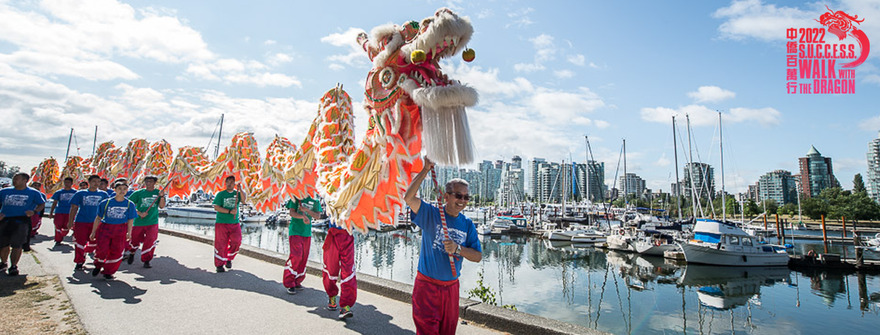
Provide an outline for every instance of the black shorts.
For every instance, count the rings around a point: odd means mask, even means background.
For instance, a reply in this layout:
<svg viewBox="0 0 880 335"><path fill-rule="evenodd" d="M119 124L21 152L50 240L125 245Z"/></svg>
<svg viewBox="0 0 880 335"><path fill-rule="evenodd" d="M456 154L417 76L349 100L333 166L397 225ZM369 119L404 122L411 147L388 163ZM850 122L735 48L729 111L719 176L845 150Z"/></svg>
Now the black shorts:
<svg viewBox="0 0 880 335"><path fill-rule="evenodd" d="M23 244L27 242L27 236L30 230L31 220L25 216L18 216L14 217L6 217L2 220L0 220L0 248L11 246L14 248L22 248Z"/></svg>

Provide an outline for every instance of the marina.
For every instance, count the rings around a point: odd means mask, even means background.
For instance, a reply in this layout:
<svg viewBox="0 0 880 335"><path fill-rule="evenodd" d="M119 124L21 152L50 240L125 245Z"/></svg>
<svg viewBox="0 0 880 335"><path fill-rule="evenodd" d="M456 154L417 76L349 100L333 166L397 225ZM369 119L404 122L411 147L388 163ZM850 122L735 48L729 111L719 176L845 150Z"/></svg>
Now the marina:
<svg viewBox="0 0 880 335"><path fill-rule="evenodd" d="M868 333L880 325L880 275L815 268L792 270L787 267L723 267L686 264L663 258L608 250L589 244L547 240L528 235L482 236L483 262L464 265L460 279L462 296L476 287L481 275L485 286L495 292L498 305L513 305L520 311L618 334L688 333L693 334L726 333L827 333L831 332ZM355 235L355 264L357 271L404 283L412 283L417 270L420 234L406 229ZM288 253L287 226L245 224L243 244L283 253ZM179 221L174 218L163 218L160 224L166 228L212 235L212 221ZM309 259L320 262L325 232L314 228ZM824 248L821 241L803 240L791 251L801 255ZM829 246L829 252L842 253L847 246L835 244ZM877 255L865 254L873 260Z"/></svg>

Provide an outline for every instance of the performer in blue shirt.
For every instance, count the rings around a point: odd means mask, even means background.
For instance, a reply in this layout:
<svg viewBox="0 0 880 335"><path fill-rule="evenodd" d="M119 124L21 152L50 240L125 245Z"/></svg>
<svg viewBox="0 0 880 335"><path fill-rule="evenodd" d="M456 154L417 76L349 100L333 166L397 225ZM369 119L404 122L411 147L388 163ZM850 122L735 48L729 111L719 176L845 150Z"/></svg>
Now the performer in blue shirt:
<svg viewBox="0 0 880 335"><path fill-rule="evenodd" d="M462 265L462 258L475 262L480 262L482 258L481 247L474 222L461 213L470 199L467 181L460 179L452 179L446 183L441 209L436 207L416 196L419 186L435 164L425 157L425 167L416 175L404 196L404 200L411 209L413 222L421 228L422 234L417 276L414 285L412 297L413 318L418 334L455 334L459 316L459 284L458 279ZM449 255L453 255L455 271L453 272ZM444 232L443 222L448 233Z"/></svg>
<svg viewBox="0 0 880 335"><path fill-rule="evenodd" d="M74 262L76 263L75 270L82 270L86 259L85 255L95 250L96 244L88 238L98 212L98 206L100 202L110 197L107 193L98 189L101 178L97 175L91 175L88 179L89 189L77 191L71 199L71 208L69 216L68 229L72 229L75 243Z"/></svg>
<svg viewBox="0 0 880 335"><path fill-rule="evenodd" d="M56 247L60 245L64 238L69 232L68 225L70 209L71 205L70 202L73 196L77 191L72 188L74 181L72 177L66 177L63 181L63 189L56 191L51 197L54 201L50 210L49 217L53 218L53 222L55 227L55 233L54 238Z"/></svg>
<svg viewBox="0 0 880 335"><path fill-rule="evenodd" d="M95 258L95 267L92 273L93 277L102 272L105 279L114 279L113 275L118 269L123 258L123 252L127 243L131 236L134 219L138 217L135 204L124 197L128 188L127 179L121 178L114 182L115 197L103 200L98 207L98 213L94 221L89 240L94 240L98 243Z"/></svg>
<svg viewBox="0 0 880 335"><path fill-rule="evenodd" d="M0 271L7 270L8 275L15 276L19 274L17 264L20 259L23 245L26 241L30 230L31 221L30 217L44 208L45 199L38 190L26 186L30 176L26 173L18 173L12 178L14 186L0 189ZM10 263L7 265L7 258Z"/></svg>

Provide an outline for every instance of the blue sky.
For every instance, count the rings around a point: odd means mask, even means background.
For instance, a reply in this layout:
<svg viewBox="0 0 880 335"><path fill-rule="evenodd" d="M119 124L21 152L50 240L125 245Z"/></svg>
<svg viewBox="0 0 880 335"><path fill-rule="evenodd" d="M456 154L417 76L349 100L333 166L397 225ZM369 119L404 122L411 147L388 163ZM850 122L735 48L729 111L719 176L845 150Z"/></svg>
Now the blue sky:
<svg viewBox="0 0 880 335"><path fill-rule="evenodd" d="M877 49L856 71L856 95L787 95L784 88L784 27L820 27L814 20L829 7L867 19L859 27L880 44L880 1L730 1L612 2L602 1L434 1L310 2L306 5L277 1L248 2L228 1L0 1L0 135L0 159L29 169L46 156L64 157L69 128L75 128L81 155L90 155L93 126L99 125L98 142L110 140L123 147L131 138L166 139L174 146L205 145L221 113L226 113L224 144L235 131L253 131L263 149L277 133L300 145L322 93L341 82L355 101L358 137L366 124L362 108L363 82L371 63L354 42L356 34L382 24L419 20L446 6L471 19L476 31L469 45L478 55L470 64L456 56L443 62L444 73L478 89L481 102L468 111L479 159L509 159L514 155L584 161L584 136L589 134L595 158L606 162L606 176L613 177L622 138L627 138L628 170L644 177L651 188L667 190L674 177L670 114L691 114L695 141L702 160L718 166L717 109L724 113L725 172L728 189L737 193L768 171L785 168L797 174L797 161L813 144L824 155L832 157L837 177L849 188L854 174L866 171L865 150L880 128L877 100L880 78Z"/></svg>

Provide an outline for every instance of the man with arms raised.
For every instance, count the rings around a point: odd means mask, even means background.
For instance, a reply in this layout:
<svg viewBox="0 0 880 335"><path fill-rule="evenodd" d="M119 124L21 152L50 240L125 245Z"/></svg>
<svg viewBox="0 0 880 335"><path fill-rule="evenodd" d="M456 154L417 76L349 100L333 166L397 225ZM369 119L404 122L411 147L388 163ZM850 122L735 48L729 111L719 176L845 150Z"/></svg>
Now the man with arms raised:
<svg viewBox="0 0 880 335"><path fill-rule="evenodd" d="M413 319L417 329L417 334L455 334L459 316L459 284L458 279L462 265L462 258L475 262L480 262L482 258L481 247L474 223L460 212L467 206L469 198L468 183L461 179L453 179L446 183L441 206L438 208L416 197L419 186L435 164L426 158L423 170L418 173L405 193L404 199L413 212L413 221L422 229L422 235L417 276L415 280L412 297ZM443 226L444 220L449 233L446 239ZM450 264L450 254L454 259L455 272Z"/></svg>

